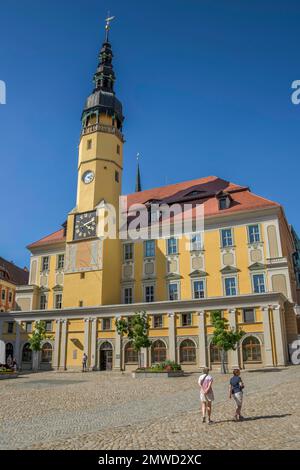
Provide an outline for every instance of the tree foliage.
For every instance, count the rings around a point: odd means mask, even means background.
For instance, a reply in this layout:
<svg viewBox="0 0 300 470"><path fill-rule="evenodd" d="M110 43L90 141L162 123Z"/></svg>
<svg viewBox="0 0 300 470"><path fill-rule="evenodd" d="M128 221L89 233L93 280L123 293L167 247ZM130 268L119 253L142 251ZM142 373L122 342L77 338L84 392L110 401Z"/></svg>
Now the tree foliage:
<svg viewBox="0 0 300 470"><path fill-rule="evenodd" d="M35 326L31 336L29 339L30 349L33 351L37 352L41 350L42 346L42 341L46 339L46 325L45 321L39 321L35 323Z"/></svg>
<svg viewBox="0 0 300 470"><path fill-rule="evenodd" d="M212 339L212 343L220 348L221 352L222 368L222 372L225 373L226 372L225 359L225 354L230 350L236 350L239 342L245 333L242 329L230 327L229 322L226 318L223 317L221 311L215 311L211 313L212 317L212 325L214 329Z"/></svg>
<svg viewBox="0 0 300 470"><path fill-rule="evenodd" d="M121 318L118 320L116 320L116 326L118 333L122 336L127 335L132 343L134 349L138 352L139 358L139 364L140 362L140 352L142 348L147 348L151 346L151 342L148 337L150 324L149 324L147 314L144 310L140 312L136 312L132 317L126 318Z"/></svg>

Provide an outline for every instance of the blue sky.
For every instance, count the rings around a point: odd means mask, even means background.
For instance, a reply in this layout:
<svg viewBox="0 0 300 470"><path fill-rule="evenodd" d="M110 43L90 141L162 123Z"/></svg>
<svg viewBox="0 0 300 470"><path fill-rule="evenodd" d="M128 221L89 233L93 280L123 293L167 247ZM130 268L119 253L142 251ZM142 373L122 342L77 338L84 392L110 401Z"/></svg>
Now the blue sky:
<svg viewBox="0 0 300 470"><path fill-rule="evenodd" d="M123 105L126 118L124 129L126 139L123 181L123 193L134 191L136 152L142 153L141 167L143 188L148 188L214 174L239 184L249 185L253 192L283 204L289 221L300 233L299 200L300 106L293 105L290 98L292 81L300 79L299 47L300 41L300 2L296 0L155 0L149 1L125 0L16 0L1 3L0 54L0 78L7 84L7 105L0 105L1 210L0 233L0 255L21 265L28 265L29 257L25 245L59 228L75 204L77 153L80 129L80 116L85 99L92 90L92 77L97 64L97 55L103 39L106 11L117 16L111 31L115 70L117 75L116 92Z"/></svg>

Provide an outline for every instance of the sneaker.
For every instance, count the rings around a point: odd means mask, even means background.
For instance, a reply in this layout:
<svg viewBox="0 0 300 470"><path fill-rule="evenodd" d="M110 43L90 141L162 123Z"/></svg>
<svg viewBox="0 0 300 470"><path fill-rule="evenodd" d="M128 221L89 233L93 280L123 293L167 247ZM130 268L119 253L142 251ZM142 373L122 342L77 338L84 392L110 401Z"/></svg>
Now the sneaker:
<svg viewBox="0 0 300 470"><path fill-rule="evenodd" d="M202 423L205 423L206 422L206 418L204 416L202 419Z"/></svg>
<svg viewBox="0 0 300 470"><path fill-rule="evenodd" d="M213 421L209 419L208 422L209 425L213 423Z"/></svg>

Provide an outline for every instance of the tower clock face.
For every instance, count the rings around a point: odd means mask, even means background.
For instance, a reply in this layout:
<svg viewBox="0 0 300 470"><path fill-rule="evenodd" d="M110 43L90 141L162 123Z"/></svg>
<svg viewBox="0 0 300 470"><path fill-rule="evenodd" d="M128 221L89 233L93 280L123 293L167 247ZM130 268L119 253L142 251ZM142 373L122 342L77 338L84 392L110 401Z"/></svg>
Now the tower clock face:
<svg viewBox="0 0 300 470"><path fill-rule="evenodd" d="M87 184L91 183L94 179L94 172L91 170L87 170L82 176L82 181L86 184Z"/></svg>
<svg viewBox="0 0 300 470"><path fill-rule="evenodd" d="M78 214L75 216L74 233L74 240L81 240L97 236L96 235L96 211L92 211L84 213Z"/></svg>

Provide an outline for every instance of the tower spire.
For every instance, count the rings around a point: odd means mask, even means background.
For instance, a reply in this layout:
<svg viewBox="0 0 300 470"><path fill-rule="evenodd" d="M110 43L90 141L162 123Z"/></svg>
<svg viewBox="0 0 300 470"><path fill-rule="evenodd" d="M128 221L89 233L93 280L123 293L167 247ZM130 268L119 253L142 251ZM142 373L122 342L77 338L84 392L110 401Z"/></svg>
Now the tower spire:
<svg viewBox="0 0 300 470"><path fill-rule="evenodd" d="M141 182L140 170L139 163L139 159L140 155L141 154L137 153L137 166L136 179L135 192L139 192L142 191Z"/></svg>
<svg viewBox="0 0 300 470"><path fill-rule="evenodd" d="M108 10L108 14L107 17L105 21L106 21L105 30L105 41L106 43L109 42L109 38L110 24L115 18L115 16L110 16L110 12Z"/></svg>

